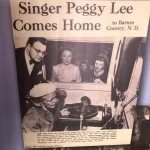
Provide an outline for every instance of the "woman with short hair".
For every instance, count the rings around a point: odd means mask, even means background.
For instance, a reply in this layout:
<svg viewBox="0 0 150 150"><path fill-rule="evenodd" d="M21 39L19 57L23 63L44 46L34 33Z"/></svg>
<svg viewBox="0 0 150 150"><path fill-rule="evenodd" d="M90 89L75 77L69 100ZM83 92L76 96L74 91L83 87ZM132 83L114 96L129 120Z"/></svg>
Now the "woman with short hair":
<svg viewBox="0 0 150 150"><path fill-rule="evenodd" d="M107 68L109 63L108 58L105 54L99 54L96 58L94 66L94 69L92 73L91 74L91 79L90 77L91 82L104 84L105 83L107 82L107 75L106 68Z"/></svg>

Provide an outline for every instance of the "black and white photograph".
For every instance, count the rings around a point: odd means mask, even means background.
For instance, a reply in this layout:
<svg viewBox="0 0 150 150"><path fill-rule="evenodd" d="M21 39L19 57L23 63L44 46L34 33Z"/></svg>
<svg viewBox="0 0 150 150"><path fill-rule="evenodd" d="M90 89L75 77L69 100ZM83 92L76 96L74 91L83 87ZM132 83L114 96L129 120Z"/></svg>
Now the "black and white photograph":
<svg viewBox="0 0 150 150"><path fill-rule="evenodd" d="M48 53L47 58L50 58L46 60L47 68L47 77L50 81L59 82L64 82L68 83L73 82L82 82L93 83L106 84L107 82L108 72L111 58L112 54L113 48L114 43L106 43L100 42L102 43L81 42L58 41L49 41L47 45L47 51Z"/></svg>
<svg viewBox="0 0 150 150"><path fill-rule="evenodd" d="M24 148L48 148L66 150L79 148L80 150L84 150L84 147L90 150L94 149L98 150L103 149L122 149L122 145L130 144L132 134L134 119L134 115L133 111L139 97L139 93L146 41L149 19L149 8L148 2L137 3L136 1L131 2L125 1L97 1L89 0L77 1L46 0L42 1L40 0L24 2L17 0L10 0L15 59L16 63L16 72L18 84L18 98L20 102L21 120L21 129L23 133Z"/></svg>
<svg viewBox="0 0 150 150"><path fill-rule="evenodd" d="M98 38L76 39L76 38L56 40L50 38L38 37L30 37L28 38L15 38L15 47L19 92L23 133L54 132L70 132L68 131L82 132L106 130L130 129L129 135L125 135L131 137L131 131L133 127L134 117L132 110L137 101L140 79L142 68L145 43L145 38L139 37L103 38Z"/></svg>
<svg viewBox="0 0 150 150"><path fill-rule="evenodd" d="M74 43L71 39L67 41L61 40L52 40L41 37L29 37L25 43L23 43L24 39L15 39L16 45L16 57L18 77L22 119L22 124L24 132L33 132L66 131L92 130L132 128L133 120L131 114L130 116L132 105L136 104L137 98L143 59L145 38L102 38L89 41L80 41L74 40ZM25 47L18 47L22 44Z"/></svg>

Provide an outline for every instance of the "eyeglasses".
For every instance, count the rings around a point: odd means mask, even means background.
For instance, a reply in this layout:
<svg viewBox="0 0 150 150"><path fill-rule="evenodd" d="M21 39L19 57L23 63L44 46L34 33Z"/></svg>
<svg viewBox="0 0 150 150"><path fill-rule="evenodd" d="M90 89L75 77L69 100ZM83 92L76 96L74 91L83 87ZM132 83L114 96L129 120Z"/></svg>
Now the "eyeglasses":
<svg viewBox="0 0 150 150"><path fill-rule="evenodd" d="M35 51L39 54L41 53L43 56L47 55L47 52L46 51L42 52L41 50L37 49L33 46L32 46Z"/></svg>

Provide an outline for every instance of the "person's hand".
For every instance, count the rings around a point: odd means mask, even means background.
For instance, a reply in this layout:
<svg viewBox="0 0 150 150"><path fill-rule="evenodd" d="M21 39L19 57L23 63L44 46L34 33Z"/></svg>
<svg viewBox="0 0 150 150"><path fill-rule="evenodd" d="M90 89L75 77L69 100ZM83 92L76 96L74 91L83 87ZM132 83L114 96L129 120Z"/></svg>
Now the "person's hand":
<svg viewBox="0 0 150 150"><path fill-rule="evenodd" d="M57 92L56 92L59 100L60 99L65 99L67 96L67 92L64 90L58 90L57 88Z"/></svg>
<svg viewBox="0 0 150 150"><path fill-rule="evenodd" d="M61 115L63 116L67 116L71 113L67 110L69 109L67 108L61 110Z"/></svg>
<svg viewBox="0 0 150 150"><path fill-rule="evenodd" d="M105 83L100 80L101 79L96 79L95 78L94 83L103 84Z"/></svg>

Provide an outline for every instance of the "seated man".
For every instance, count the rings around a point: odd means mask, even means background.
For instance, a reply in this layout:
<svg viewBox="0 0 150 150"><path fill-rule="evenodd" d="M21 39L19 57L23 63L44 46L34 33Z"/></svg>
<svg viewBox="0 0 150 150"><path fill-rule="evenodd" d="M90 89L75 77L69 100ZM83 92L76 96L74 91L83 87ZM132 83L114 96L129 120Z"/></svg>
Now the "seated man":
<svg viewBox="0 0 150 150"><path fill-rule="evenodd" d="M26 114L23 119L23 123L22 124L24 132L48 132L53 130L53 127L55 119L56 114L60 113L62 116L66 116L70 114L69 113L66 108L60 112L59 109L60 108L59 105L56 107L60 99L62 99L61 100L66 98L66 92L64 91L60 93L59 94L59 100L56 95L57 94L55 85L50 83L42 83L33 87L30 92L31 100L33 102L33 106Z"/></svg>

